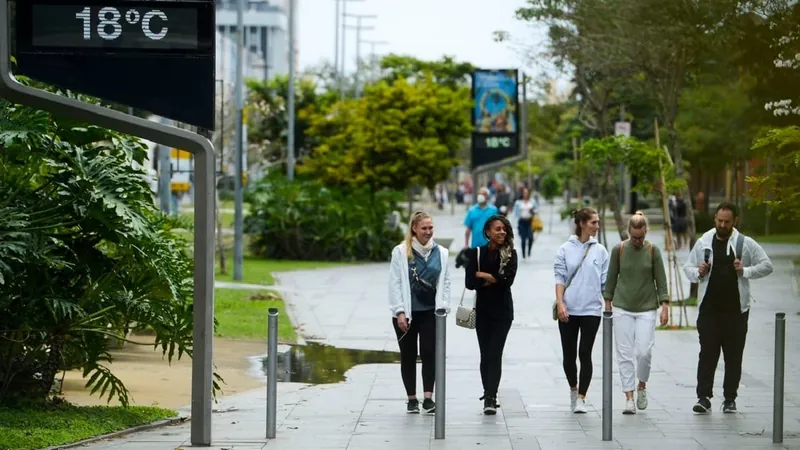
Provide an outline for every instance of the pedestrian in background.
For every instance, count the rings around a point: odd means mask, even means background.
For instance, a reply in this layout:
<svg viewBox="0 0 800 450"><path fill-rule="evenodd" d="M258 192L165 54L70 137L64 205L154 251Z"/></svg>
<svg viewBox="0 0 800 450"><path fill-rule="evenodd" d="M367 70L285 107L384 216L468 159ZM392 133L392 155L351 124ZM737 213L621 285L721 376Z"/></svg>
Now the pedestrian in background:
<svg viewBox="0 0 800 450"><path fill-rule="evenodd" d="M563 362L563 367L570 389L570 409L576 413L586 413L587 409L585 400L593 373L592 350L599 327L603 306L603 289L606 282L609 261L608 252L595 238L599 227L599 217L596 210L590 207L585 207L573 213L575 228L574 233L558 250L554 263L556 300L554 307L554 315L557 320L561 339ZM580 375L575 360L580 360Z"/></svg>
<svg viewBox="0 0 800 450"><path fill-rule="evenodd" d="M706 232L696 243L683 267L685 273L691 282L699 283L698 292L698 315L696 323L700 345L696 392L698 399L692 410L697 413L711 412L710 400L713 396L713 385L720 354L724 353L725 369L723 388L724 401L722 407L724 413L737 413L736 400L742 372L743 355L746 339L751 301L749 281L770 275L773 270L772 263L763 249L755 240L740 233L735 227L738 222L737 206L729 202L721 202L715 211L715 228Z"/></svg>
<svg viewBox="0 0 800 450"><path fill-rule="evenodd" d="M514 215L517 219L518 229L519 235L521 239L522 254L522 258L525 259L530 256L534 238L533 225L533 220L537 210L538 206L537 202L531 198L529 189L523 187L521 198L514 203Z"/></svg>
<svg viewBox="0 0 800 450"><path fill-rule="evenodd" d="M422 410L427 413L434 413L436 405L432 399L435 381L435 343L436 331L435 310L441 308L449 310L450 294L450 277L448 271L448 249L435 243L433 236L434 228L432 218L426 212L418 211L412 215L405 240L393 249L389 277L389 305L392 315L392 324L396 334L401 356L401 375L408 399L407 413L420 413L420 406L416 393L416 372L418 348L422 363L422 374L424 397L422 404Z"/></svg>
<svg viewBox="0 0 800 450"><path fill-rule="evenodd" d="M504 348L514 317L514 312L511 288L514 282L518 266L517 254L514 248L513 228L507 218L500 215L492 216L486 223L482 232L487 240L487 244L470 250L469 261L466 270L465 285L467 289L476 291L475 315L476 319L476 333L480 350L480 370L484 393L480 399L484 402L483 413L489 415L496 414L498 406L497 395L502 372L502 357Z"/></svg>
<svg viewBox="0 0 800 450"><path fill-rule="evenodd" d="M642 212L637 212L629 218L628 227L630 238L612 248L606 286L604 292L607 312L613 310L615 343L621 383L626 400L623 414L635 414L637 409L644 410L649 406L646 387L651 371L652 350L654 345L656 323L657 319L663 327L667 323L669 316L669 299L666 273L660 250L645 238L648 231L648 221ZM634 387L637 395L634 404ZM639 382L635 384L637 377Z"/></svg>
<svg viewBox="0 0 800 450"><path fill-rule="evenodd" d="M466 228L465 233L465 248L473 248L486 245L488 242L486 237L483 232L485 224L490 217L498 214L498 209L489 202L490 192L488 188L483 187L479 191L476 204L470 207L465 217L464 224Z"/></svg>

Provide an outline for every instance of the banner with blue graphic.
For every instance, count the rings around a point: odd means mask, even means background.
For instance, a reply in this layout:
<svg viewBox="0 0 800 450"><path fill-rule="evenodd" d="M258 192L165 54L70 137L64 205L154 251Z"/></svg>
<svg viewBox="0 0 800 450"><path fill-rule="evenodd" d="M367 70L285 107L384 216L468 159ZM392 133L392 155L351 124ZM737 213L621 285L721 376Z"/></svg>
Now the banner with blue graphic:
<svg viewBox="0 0 800 450"><path fill-rule="evenodd" d="M472 146L472 168L480 167L516 157L520 154L519 131L519 110L518 101L519 87L518 72L515 68L506 70L477 70L473 72L472 95L473 99L472 116L473 129Z"/></svg>

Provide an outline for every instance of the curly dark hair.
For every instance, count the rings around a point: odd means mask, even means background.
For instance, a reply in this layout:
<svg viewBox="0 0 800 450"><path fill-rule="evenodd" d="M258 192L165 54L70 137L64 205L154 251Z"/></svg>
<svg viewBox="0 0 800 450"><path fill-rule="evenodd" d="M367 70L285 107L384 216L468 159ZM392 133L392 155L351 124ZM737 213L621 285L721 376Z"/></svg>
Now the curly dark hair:
<svg viewBox="0 0 800 450"><path fill-rule="evenodd" d="M506 238L500 250L500 265L499 272L501 275L510 260L513 253L515 239L512 225L506 217L502 215L494 215L486 221L483 230L483 234L486 239L489 240L489 232L493 223L496 221L500 221L503 225L506 232Z"/></svg>

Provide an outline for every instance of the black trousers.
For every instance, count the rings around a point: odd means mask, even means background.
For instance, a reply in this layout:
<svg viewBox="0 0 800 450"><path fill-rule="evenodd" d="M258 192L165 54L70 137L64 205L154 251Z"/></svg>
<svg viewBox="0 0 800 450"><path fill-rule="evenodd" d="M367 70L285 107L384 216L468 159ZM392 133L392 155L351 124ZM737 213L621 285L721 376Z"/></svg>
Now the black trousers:
<svg viewBox="0 0 800 450"><path fill-rule="evenodd" d="M476 314L476 331L480 352L480 371L485 397L496 398L502 374L502 359L504 347L512 324L512 320L495 319L481 314Z"/></svg>
<svg viewBox="0 0 800 450"><path fill-rule="evenodd" d="M593 375L592 350L601 320L599 316L576 316L570 315L567 322L558 322L562 346L563 368L569 385L572 389L577 386L579 395L586 395ZM580 360L580 373L578 374L576 359Z"/></svg>
<svg viewBox="0 0 800 450"><path fill-rule="evenodd" d="M722 313L700 310L697 321L697 329L699 337L700 349L697 373L697 387L696 391L698 398L706 397L712 399L714 380L720 354L724 354L725 369L723 387L724 400L732 400L736 399L742 372L743 355L748 328L749 312L741 313L736 312L728 313Z"/></svg>
<svg viewBox="0 0 800 450"><path fill-rule="evenodd" d="M396 318L392 318L393 327L397 336L401 357L401 376L408 396L416 395L416 371L419 342L419 355L422 361L423 392L433 392L435 381L435 350L436 326L434 310L413 312L410 326L406 334L398 327Z"/></svg>

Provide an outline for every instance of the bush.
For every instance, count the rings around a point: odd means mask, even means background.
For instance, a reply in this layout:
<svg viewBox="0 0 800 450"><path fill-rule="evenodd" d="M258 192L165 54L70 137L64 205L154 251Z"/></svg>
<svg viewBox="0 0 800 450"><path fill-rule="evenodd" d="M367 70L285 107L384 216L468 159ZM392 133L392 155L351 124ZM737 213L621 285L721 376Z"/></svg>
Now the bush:
<svg viewBox="0 0 800 450"><path fill-rule="evenodd" d="M263 178L248 195L251 201L250 215L245 219L245 232L250 236L250 248L255 255L271 259L335 261L386 261L390 257L391 249L403 238L400 229L390 230L387 226L388 218L397 202L403 198L400 194L387 192L372 193L365 189L347 190L328 188L314 181L286 181L281 175Z"/></svg>

